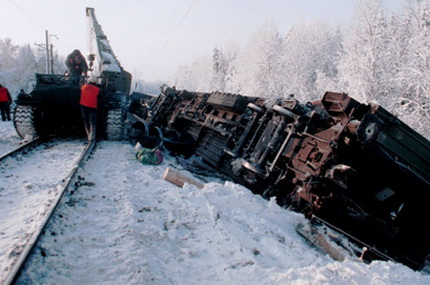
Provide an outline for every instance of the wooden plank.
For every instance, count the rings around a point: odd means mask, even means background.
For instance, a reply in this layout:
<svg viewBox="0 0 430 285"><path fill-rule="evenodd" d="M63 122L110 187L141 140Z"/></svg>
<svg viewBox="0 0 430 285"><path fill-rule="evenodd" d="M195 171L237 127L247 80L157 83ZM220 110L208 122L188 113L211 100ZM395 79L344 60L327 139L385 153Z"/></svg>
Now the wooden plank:
<svg viewBox="0 0 430 285"><path fill-rule="evenodd" d="M204 184L200 182L195 179L185 175L186 174L180 173L180 172L170 168L167 168L164 173L162 178L167 181L182 188L185 184L188 184L193 185L200 189L204 188Z"/></svg>

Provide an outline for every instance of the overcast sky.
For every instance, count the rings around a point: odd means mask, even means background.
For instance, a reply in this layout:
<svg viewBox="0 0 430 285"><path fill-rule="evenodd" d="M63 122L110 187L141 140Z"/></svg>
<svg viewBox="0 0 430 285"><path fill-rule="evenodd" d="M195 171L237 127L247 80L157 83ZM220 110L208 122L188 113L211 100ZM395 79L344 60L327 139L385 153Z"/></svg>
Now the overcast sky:
<svg viewBox="0 0 430 285"><path fill-rule="evenodd" d="M45 29L52 35L50 39L60 55L66 55L77 47L85 54L87 50L87 21L85 11L85 7L93 7L97 18L103 29L117 57L125 69L135 76L147 81L158 79L167 80L171 79L177 67L182 64L189 64L198 56L210 54L214 47L227 47L233 44L240 45L254 32L268 22L274 23L283 33L294 23L314 21L327 21L332 25L348 25L353 13L355 0L121 0L2 0L0 23L0 38L11 38L14 44L26 44L45 43ZM385 0L386 8L396 12L402 6L405 0Z"/></svg>

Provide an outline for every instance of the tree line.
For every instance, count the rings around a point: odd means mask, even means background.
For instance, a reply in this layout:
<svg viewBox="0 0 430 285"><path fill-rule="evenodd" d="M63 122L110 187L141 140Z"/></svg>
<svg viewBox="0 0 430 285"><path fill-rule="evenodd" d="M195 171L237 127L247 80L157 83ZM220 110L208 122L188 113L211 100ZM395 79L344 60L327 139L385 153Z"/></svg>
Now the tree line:
<svg viewBox="0 0 430 285"><path fill-rule="evenodd" d="M181 66L176 73L175 84L177 88L210 92L215 90L251 96L259 96L271 99L281 98L293 93L299 101L317 100L327 91L345 92L360 102L375 102L383 106L426 137L430 138L429 92L430 88L430 0L405 0L403 9L395 13L388 13L383 9L382 0L359 0L356 4L354 17L349 28L331 27L327 24L319 22L293 25L285 34L281 34L275 24L267 23L253 34L244 46L232 48L214 48L211 55L194 61L189 65Z"/></svg>

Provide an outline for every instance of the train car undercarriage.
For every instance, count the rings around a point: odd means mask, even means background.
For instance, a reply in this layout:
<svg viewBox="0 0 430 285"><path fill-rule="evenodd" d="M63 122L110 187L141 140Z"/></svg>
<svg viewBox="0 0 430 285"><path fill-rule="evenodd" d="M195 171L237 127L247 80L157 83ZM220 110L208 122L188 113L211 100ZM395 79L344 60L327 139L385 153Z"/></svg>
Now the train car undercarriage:
<svg viewBox="0 0 430 285"><path fill-rule="evenodd" d="M208 93L191 92L164 86L160 95L148 105L147 118L140 118L148 126L155 126L162 130L165 148L171 152L185 157L196 156L200 158L200 166L215 171L267 198L275 197L279 204L304 214L313 221L312 230L328 226L341 232L360 248L367 248L354 253L365 261L380 259L400 262L414 269L429 273L430 263L430 231L427 206L430 196L430 142L414 131L380 106L360 103L343 93L327 92L321 100L302 104L292 96L271 105L262 98L244 96L218 92Z"/></svg>

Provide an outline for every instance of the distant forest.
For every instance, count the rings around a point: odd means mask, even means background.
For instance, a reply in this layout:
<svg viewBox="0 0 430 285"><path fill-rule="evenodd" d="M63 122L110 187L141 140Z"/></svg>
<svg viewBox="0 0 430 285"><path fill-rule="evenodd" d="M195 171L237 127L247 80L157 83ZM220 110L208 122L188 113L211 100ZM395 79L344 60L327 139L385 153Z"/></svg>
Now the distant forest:
<svg viewBox="0 0 430 285"><path fill-rule="evenodd" d="M326 23L316 22L293 25L285 34L281 34L274 24L268 23L254 32L245 45L238 47L216 47L205 57L197 59L188 65L179 67L171 83L178 89L184 89L208 92L216 90L250 96L259 96L274 100L292 94L299 100L304 102L321 98L326 91L344 92L360 102L377 102L429 139L430 136L430 0L405 0L403 9L396 13L388 13L383 9L382 0L358 0L354 16L349 27L332 27ZM11 39L0 39L0 80L15 96L21 88L28 92L33 88L35 72L43 73L46 71L46 53L28 45L20 46L14 45ZM135 91L145 92L158 94L158 83L150 84L141 79L135 79L133 86ZM54 55L54 72L61 74L66 70L63 57Z"/></svg>

